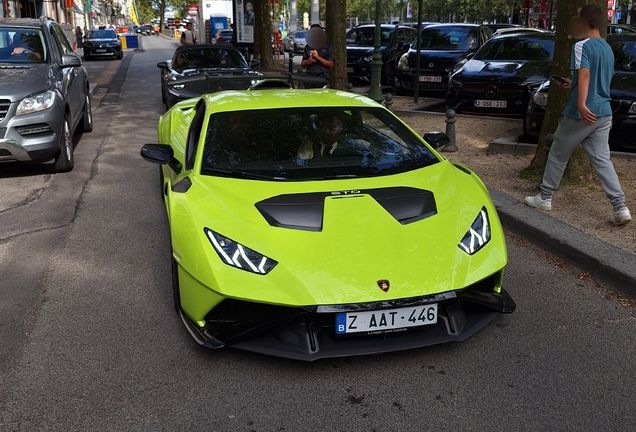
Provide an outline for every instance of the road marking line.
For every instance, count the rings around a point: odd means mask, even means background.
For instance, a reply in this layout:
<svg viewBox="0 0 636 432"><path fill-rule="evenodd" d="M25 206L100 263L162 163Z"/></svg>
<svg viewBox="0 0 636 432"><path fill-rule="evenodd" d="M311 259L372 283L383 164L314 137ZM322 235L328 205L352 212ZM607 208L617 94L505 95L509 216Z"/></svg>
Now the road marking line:
<svg viewBox="0 0 636 432"><path fill-rule="evenodd" d="M96 84L100 86L106 86L110 81L121 63L121 60L111 61L111 63L99 76L95 81Z"/></svg>

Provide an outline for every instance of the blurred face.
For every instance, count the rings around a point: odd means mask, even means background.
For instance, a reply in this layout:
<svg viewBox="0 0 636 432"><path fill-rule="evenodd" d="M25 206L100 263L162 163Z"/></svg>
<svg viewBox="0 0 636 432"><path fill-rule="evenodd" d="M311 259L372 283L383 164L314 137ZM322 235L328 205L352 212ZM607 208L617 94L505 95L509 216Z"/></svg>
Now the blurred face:
<svg viewBox="0 0 636 432"><path fill-rule="evenodd" d="M342 131L343 127L342 122L336 117L332 117L324 120L323 123L323 132L326 137L331 138L335 137Z"/></svg>
<svg viewBox="0 0 636 432"><path fill-rule="evenodd" d="M191 30L192 28L192 24L188 23L186 26L186 29Z"/></svg>
<svg viewBox="0 0 636 432"><path fill-rule="evenodd" d="M575 39L584 39L587 35L590 29L589 25L585 20L579 17L576 17L571 20L569 27L569 31Z"/></svg>
<svg viewBox="0 0 636 432"><path fill-rule="evenodd" d="M246 2L245 7L246 12L248 12L248 13L252 11L253 10L253 6L251 2Z"/></svg>

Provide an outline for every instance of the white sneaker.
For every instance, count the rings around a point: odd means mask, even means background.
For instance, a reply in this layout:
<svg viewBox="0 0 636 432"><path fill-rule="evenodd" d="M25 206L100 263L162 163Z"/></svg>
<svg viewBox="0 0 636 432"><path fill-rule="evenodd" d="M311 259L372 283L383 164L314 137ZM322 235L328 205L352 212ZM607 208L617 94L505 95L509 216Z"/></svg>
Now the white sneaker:
<svg viewBox="0 0 636 432"><path fill-rule="evenodd" d="M529 206L539 209L548 211L551 210L551 198L546 199L542 199L540 193L539 195L524 197L524 203Z"/></svg>
<svg viewBox="0 0 636 432"><path fill-rule="evenodd" d="M618 226L626 225L627 224L632 220L631 215L628 208L627 207L623 207L618 210L614 211L613 224L613 225Z"/></svg>

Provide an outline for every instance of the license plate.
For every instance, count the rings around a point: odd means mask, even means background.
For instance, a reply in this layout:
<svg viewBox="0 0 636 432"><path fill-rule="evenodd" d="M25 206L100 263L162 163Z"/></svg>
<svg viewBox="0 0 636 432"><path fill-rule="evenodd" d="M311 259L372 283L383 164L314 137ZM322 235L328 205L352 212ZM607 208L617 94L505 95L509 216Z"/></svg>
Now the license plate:
<svg viewBox="0 0 636 432"><path fill-rule="evenodd" d="M95 49L96 52L105 52L108 50L104 49Z"/></svg>
<svg viewBox="0 0 636 432"><path fill-rule="evenodd" d="M489 100L475 100L474 105L476 107L500 108L506 108L507 106L507 101Z"/></svg>
<svg viewBox="0 0 636 432"><path fill-rule="evenodd" d="M348 73L352 73L354 72L354 68L346 68L346 72Z"/></svg>
<svg viewBox="0 0 636 432"><path fill-rule="evenodd" d="M419 79L420 82L442 82L442 77L440 76L420 76Z"/></svg>
<svg viewBox="0 0 636 432"><path fill-rule="evenodd" d="M369 334L386 332L409 327L413 327L433 324L437 323L437 303L423 305L417 306L383 310L340 313L336 313L336 334L347 334L364 332Z"/></svg>

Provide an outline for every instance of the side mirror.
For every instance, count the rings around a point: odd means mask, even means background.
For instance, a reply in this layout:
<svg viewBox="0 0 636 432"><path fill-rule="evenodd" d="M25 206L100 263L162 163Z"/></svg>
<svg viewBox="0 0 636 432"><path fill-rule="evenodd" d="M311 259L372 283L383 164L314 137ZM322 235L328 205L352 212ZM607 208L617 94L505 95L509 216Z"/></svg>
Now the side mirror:
<svg viewBox="0 0 636 432"><path fill-rule="evenodd" d="M175 173L180 174L182 166L180 162L174 158L174 153L172 147L165 144L145 144L141 150L141 155L144 160L154 163L161 164L167 164Z"/></svg>
<svg viewBox="0 0 636 432"><path fill-rule="evenodd" d="M442 132L438 131L432 131L424 134L423 137L425 141L429 144L435 149L442 147L450 142L450 140L446 134Z"/></svg>
<svg viewBox="0 0 636 432"><path fill-rule="evenodd" d="M82 65L82 64L81 60L79 56L75 54L63 54L61 63L63 68L64 67L78 67Z"/></svg>
<svg viewBox="0 0 636 432"><path fill-rule="evenodd" d="M166 61L162 61L157 63L157 67L161 69L168 70L170 70L169 69L168 65Z"/></svg>
<svg viewBox="0 0 636 432"><path fill-rule="evenodd" d="M260 60L256 59L252 59L250 62L250 68L255 69L256 69L260 68L261 64Z"/></svg>

